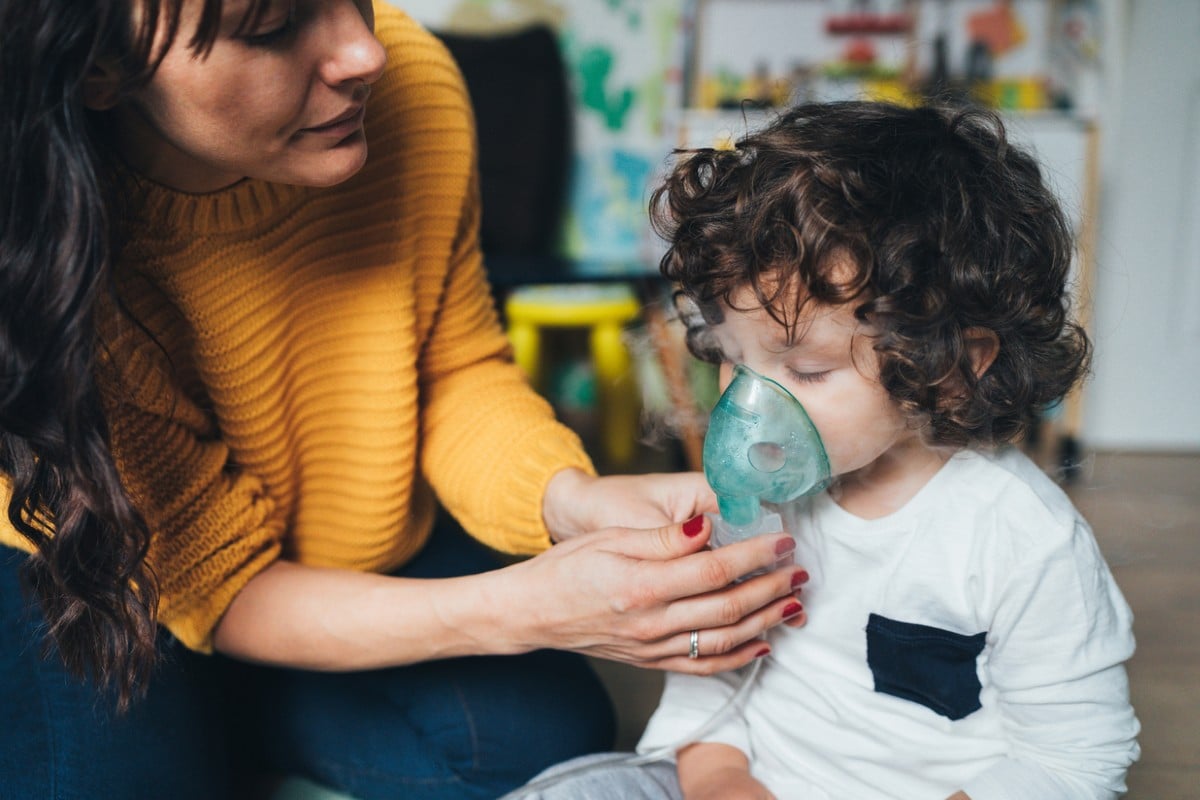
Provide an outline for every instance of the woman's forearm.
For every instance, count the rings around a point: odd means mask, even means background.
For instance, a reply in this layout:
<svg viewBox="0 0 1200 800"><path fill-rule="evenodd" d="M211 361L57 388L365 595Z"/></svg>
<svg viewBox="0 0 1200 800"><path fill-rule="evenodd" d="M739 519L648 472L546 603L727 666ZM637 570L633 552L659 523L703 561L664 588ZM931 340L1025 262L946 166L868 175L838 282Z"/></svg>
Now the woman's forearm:
<svg viewBox="0 0 1200 800"><path fill-rule="evenodd" d="M512 614L511 597L504 604L494 594L498 580L494 573L432 580L406 579L342 569L313 567L280 560L252 579L234 600L216 628L214 639L216 650L239 659L312 670L341 671L378 668L471 654L518 653L530 648L508 635L511 621L502 610L507 605Z"/></svg>
<svg viewBox="0 0 1200 800"><path fill-rule="evenodd" d="M704 674L735 669L770 651L759 636L786 619L790 625L804 624L794 594L807 574L790 564L794 541L786 534L766 534L713 551L704 550L711 526L699 517L691 522L650 530L613 528L575 537L523 562L476 575L439 579L406 579L278 561L251 580L230 605L215 631L215 647L223 653L246 660L325 671L369 669L465 655L512 654L543 648L568 650L645 666ZM698 631L699 657L689 658L691 630ZM765 569L772 571L737 583L736 578Z"/></svg>

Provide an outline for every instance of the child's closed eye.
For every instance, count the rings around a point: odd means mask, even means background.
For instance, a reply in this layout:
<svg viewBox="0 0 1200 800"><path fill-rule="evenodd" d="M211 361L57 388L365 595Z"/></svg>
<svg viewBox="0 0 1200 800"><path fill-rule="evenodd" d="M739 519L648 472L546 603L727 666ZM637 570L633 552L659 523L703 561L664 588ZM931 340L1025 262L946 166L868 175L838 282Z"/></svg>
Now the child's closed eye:
<svg viewBox="0 0 1200 800"><path fill-rule="evenodd" d="M824 380L830 374L831 370L811 371L802 371L790 368L789 367L788 371L792 378L801 383L818 383Z"/></svg>

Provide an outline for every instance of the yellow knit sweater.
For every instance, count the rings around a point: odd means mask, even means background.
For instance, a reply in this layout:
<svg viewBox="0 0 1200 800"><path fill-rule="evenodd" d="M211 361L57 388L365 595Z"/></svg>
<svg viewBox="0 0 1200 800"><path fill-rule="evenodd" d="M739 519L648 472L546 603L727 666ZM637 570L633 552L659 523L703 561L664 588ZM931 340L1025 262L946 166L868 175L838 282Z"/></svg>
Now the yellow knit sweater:
<svg viewBox="0 0 1200 800"><path fill-rule="evenodd" d="M368 163L360 174L331 190L284 186L247 180L214 195L185 195L133 178L139 209L118 269L118 292L137 324L111 310L102 316L100 374L118 467L155 536L150 559L162 589L160 620L189 648L209 651L213 627L241 587L276 558L362 570L389 571L412 557L429 537L436 496L481 541L508 552L533 553L550 544L540 513L544 489L552 474L568 466L592 469L577 438L558 423L512 363L484 275L477 239L479 208L471 111L462 79L440 43L399 12L379 2L376 33L388 50L388 73L376 84L367 108ZM29 549L6 521L0 524L0 542Z"/></svg>

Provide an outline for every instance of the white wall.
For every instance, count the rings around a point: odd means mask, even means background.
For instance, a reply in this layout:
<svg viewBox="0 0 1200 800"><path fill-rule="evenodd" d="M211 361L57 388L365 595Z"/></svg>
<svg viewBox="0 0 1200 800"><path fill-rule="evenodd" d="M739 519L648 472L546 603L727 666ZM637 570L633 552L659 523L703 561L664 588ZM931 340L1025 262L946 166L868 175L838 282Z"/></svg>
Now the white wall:
<svg viewBox="0 0 1200 800"><path fill-rule="evenodd" d="M1135 450L1200 450L1200 3L1195 0L1110 0L1107 7L1105 98L1100 105L1102 137L1101 209L1099 218L1093 335L1096 344L1095 375L1086 392L1082 438L1090 447Z"/></svg>

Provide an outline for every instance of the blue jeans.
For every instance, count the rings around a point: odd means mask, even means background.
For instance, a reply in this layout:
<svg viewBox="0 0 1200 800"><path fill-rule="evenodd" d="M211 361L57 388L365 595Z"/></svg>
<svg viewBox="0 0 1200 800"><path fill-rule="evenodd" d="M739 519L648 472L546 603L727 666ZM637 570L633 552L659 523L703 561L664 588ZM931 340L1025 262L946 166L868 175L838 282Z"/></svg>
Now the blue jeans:
<svg viewBox="0 0 1200 800"><path fill-rule="evenodd" d="M363 799L496 798L552 764L585 753L611 749L614 736L614 711L601 683L581 656L544 650L522 656L460 658L369 672L323 673L262 667L189 652L165 632L159 637L163 656L146 698L121 717L111 713L111 698L101 697L94 686L68 677L55 656L40 658L39 614L18 590L18 569L24 555L0 546L0 798L7 800L137 800L146 799L201 800L248 797L248 778L264 775L298 774ZM489 551L443 520L423 553L395 574L424 578L473 573L500 566Z"/></svg>

